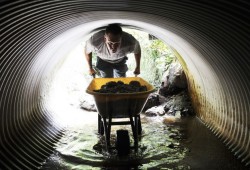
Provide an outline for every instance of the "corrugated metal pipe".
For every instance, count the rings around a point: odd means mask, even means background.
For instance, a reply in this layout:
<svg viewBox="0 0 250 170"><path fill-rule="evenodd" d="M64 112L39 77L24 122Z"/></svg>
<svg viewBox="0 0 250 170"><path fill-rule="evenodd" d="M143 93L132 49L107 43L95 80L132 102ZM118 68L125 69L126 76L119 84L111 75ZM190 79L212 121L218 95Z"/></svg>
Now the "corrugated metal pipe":
<svg viewBox="0 0 250 170"><path fill-rule="evenodd" d="M52 153L55 144L63 134L63 127L57 119L53 110L53 105L48 102L49 90L53 78L65 60L65 54L82 41L91 32L109 23L116 22L143 30L165 41L175 50L188 78L189 90L197 116L213 131L244 164L250 165L250 84L250 52L249 48L250 32L250 2L245 0L233 1L216 0L212 1L198 0L181 0L177 1L171 0L158 1L146 0L135 1L125 0L110 1L80 0L55 1L45 0L37 0L33 1L23 0L12 1L2 0L0 4L1 43L0 70L0 164L2 169L37 169L48 155Z"/></svg>

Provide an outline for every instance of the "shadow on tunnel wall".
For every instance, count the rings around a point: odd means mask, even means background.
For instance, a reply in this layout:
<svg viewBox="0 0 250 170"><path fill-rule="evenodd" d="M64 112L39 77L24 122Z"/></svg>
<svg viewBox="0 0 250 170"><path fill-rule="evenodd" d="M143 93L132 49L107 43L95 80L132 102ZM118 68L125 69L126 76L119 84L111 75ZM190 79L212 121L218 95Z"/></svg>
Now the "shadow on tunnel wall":
<svg viewBox="0 0 250 170"><path fill-rule="evenodd" d="M137 1L103 1L102 5L99 1L72 0L66 1L34 1L19 0L15 1L0 1L1 44L0 67L0 153L1 157L0 164L2 169L37 169L41 164L52 152L55 144L62 134L63 128L53 117L53 113L46 102L46 91L49 87L50 81L63 59L59 58L54 58L49 55L41 57L40 51L54 39L68 30L92 21L115 19L130 19L138 21L147 22L174 33L189 43L192 50L199 54L199 57L189 52L184 44L176 44L174 39L172 45L178 52L188 78L190 92L197 115L228 147L245 164L249 166L250 162L250 110L249 106L250 100L250 81L249 77L250 67L249 45L250 29L250 3L246 1L229 2L225 1L186 0L174 1L169 0L156 2L147 0ZM161 36L151 30L152 35ZM98 15L99 10L104 15Z"/></svg>

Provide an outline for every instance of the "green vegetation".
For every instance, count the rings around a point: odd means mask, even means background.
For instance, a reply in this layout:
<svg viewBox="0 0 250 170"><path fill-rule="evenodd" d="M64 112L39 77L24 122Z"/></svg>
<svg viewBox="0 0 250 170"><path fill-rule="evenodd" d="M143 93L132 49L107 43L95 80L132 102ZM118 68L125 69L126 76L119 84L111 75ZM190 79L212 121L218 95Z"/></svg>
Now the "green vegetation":
<svg viewBox="0 0 250 170"><path fill-rule="evenodd" d="M155 38L154 37L151 41L149 38L149 34L145 32L133 29L122 29L127 32L128 32L134 36L140 42L142 54L141 63L141 72L140 76L148 81L156 87L159 87L161 83L163 73L167 70L169 66L176 58L171 48L165 44L162 40ZM129 70L133 71L134 67L134 61L133 54L130 54L128 64Z"/></svg>

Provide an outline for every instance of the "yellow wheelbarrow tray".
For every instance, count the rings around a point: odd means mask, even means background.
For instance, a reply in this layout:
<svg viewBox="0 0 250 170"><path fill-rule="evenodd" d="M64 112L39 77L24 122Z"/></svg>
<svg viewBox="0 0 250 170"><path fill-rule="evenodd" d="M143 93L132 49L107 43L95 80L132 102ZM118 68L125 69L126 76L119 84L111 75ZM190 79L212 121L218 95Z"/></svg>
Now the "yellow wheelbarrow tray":
<svg viewBox="0 0 250 170"><path fill-rule="evenodd" d="M144 104L145 104L150 93L151 93L157 90L153 87L153 86L143 79L139 77L127 77L123 78L94 78L89 85L86 91L89 94L93 95L98 112L100 116L108 118L111 116L114 118L124 118L129 117L129 114L133 114L131 115L134 116L138 115L142 111ZM94 92L94 90L99 90L103 84L104 85L111 81L121 81L127 84L132 81L139 81L142 86L146 86L147 87L147 91L142 92L128 93L104 93ZM111 115L109 114L112 113Z"/></svg>

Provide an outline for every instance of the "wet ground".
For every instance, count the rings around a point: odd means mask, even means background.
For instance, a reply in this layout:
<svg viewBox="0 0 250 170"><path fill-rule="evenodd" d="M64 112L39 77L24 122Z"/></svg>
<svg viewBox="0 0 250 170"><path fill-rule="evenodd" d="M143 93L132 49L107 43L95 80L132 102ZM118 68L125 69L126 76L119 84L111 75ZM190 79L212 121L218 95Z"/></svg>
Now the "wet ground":
<svg viewBox="0 0 250 170"><path fill-rule="evenodd" d="M67 127L65 131L65 135L60 141L54 153L46 161L41 169L44 170L64 170L109 169L173 169L184 170L188 169L211 170L221 169L234 170L242 170L247 169L226 147L223 143L212 134L199 119L193 117L189 117L178 119L171 117L145 117L142 113L142 134L139 143L139 149L137 153L132 151L128 156L122 157L118 157L115 150L110 154L106 153L104 149L104 138L97 134L97 112L87 112L82 110L72 116L77 117L75 122ZM112 126L111 144L114 145L116 137L116 130L121 129L126 129L131 132L130 126ZM133 138L130 132L130 142L133 146Z"/></svg>

